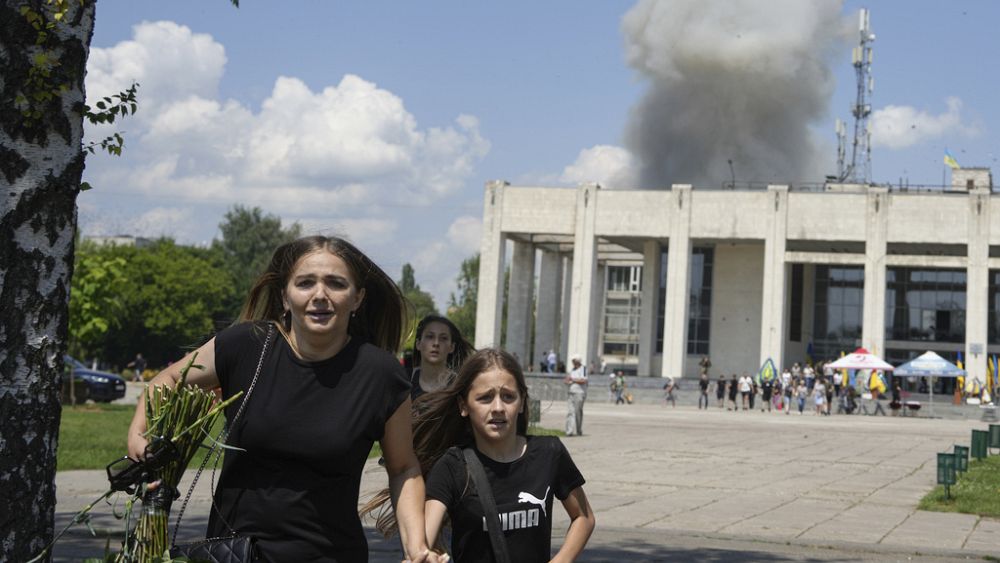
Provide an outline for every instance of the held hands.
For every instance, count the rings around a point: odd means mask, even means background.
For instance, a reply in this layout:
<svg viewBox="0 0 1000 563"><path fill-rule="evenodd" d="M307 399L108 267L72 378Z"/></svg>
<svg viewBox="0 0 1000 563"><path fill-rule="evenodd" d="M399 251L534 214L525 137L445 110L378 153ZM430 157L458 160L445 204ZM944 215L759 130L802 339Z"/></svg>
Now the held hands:
<svg viewBox="0 0 1000 563"><path fill-rule="evenodd" d="M450 556L446 553L440 554L425 548L425 549L409 559L404 559L402 563L448 563L450 560Z"/></svg>

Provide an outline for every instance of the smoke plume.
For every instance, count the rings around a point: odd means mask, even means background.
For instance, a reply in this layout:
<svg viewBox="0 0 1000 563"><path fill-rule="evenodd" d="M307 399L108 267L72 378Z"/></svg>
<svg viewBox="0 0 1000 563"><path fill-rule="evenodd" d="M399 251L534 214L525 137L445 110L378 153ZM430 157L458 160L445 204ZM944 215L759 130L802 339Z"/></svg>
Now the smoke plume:
<svg viewBox="0 0 1000 563"><path fill-rule="evenodd" d="M826 117L834 82L829 63L834 56L848 56L852 22L841 15L841 2L825 0L641 0L622 19L628 63L649 83L648 91L632 111L625 135L625 144L639 161L640 188L667 188L673 183L690 183L696 186L718 187L735 177L737 183L821 181L825 174L835 172L831 145L817 140L810 127Z"/></svg>

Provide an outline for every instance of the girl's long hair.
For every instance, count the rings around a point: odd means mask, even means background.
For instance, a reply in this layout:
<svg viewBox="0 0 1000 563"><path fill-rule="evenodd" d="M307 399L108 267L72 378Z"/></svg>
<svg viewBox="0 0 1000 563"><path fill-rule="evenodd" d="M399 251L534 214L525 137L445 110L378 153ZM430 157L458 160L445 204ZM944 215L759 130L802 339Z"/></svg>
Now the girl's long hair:
<svg viewBox="0 0 1000 563"><path fill-rule="evenodd" d="M421 354L417 347L423 333L430 324L436 322L443 324L448 328L450 336L455 348L447 357L446 364L450 370L456 371L471 354L475 352L474 346L465 339L456 325L449 318L434 314L429 314L422 318L416 327L413 350L412 351L413 365L419 367L421 363Z"/></svg>
<svg viewBox="0 0 1000 563"><path fill-rule="evenodd" d="M403 295L391 278L355 246L344 239L317 235L302 238L281 245L275 250L267 267L252 286L237 322L265 320L274 322L280 331L287 337L290 329L283 316L284 311L282 295L295 267L303 256L319 250L325 250L342 259L352 274L353 280L359 290L364 289L366 295L348 326L348 335L360 338L394 354L400 350L402 329L407 323L407 311Z"/></svg>
<svg viewBox="0 0 1000 563"><path fill-rule="evenodd" d="M508 352L493 347L476 351L462 364L454 381L446 388L423 395L413 413L413 439L414 451L420 464L422 474L426 476L443 454L451 447L474 446L473 432L467 418L460 414L460 399L467 399L471 387L478 376L494 368L508 372L514 377L522 403L515 428L517 435L526 436L528 425L527 408L529 397L525 378L518 361ZM370 514L376 517L376 526L387 538L397 531L395 516L388 502L390 498L388 489L383 489L369 500L358 512L363 516Z"/></svg>

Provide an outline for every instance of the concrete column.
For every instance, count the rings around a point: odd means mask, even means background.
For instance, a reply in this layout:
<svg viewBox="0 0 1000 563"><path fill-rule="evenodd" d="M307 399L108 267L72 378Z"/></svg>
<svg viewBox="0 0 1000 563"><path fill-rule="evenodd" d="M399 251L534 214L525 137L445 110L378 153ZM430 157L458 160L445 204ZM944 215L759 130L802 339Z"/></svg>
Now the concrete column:
<svg viewBox="0 0 1000 563"><path fill-rule="evenodd" d="M532 300L534 292L534 273L535 259L534 244L515 240L513 244L508 295L506 336L505 349L520 358L522 366L527 366L531 364L530 350L532 305Z"/></svg>
<svg viewBox="0 0 1000 563"><path fill-rule="evenodd" d="M532 361L536 362L540 361L541 355L551 349L560 350L559 333L559 316L561 308L562 262L561 256L555 252L542 250L539 266L538 283L536 302L534 348Z"/></svg>
<svg viewBox="0 0 1000 563"><path fill-rule="evenodd" d="M885 308L887 271L886 266L889 200L887 188L869 187L866 204L866 231L863 303L862 346L872 353L882 357L885 353Z"/></svg>
<svg viewBox="0 0 1000 563"><path fill-rule="evenodd" d="M569 336L570 332L569 325L571 316L572 298L572 283L573 261L571 256L566 256L561 259L562 283L560 325L560 336L558 354L560 359L569 366L568 357L569 353Z"/></svg>
<svg viewBox="0 0 1000 563"><path fill-rule="evenodd" d="M976 187L970 191L968 221L968 261L967 276L965 366L969 379L977 379L981 384L985 383L987 372L986 364L988 333L989 273L990 207L990 192L989 188Z"/></svg>
<svg viewBox="0 0 1000 563"><path fill-rule="evenodd" d="M501 225L504 191L509 184L502 181L491 181L486 183L484 198L483 222L481 239L478 296L476 314L476 325L475 346L479 348L499 346L503 303L503 282L505 251L505 238Z"/></svg>
<svg viewBox="0 0 1000 563"><path fill-rule="evenodd" d="M593 361L598 368L603 351L599 346L603 341L603 334L605 322L604 315L607 278L607 269L605 264L598 262L596 270L591 302L591 320L588 347L591 356L585 359L589 361Z"/></svg>
<svg viewBox="0 0 1000 563"><path fill-rule="evenodd" d="M657 240L647 240L643 246L643 261L641 307L640 311L638 371L638 375L652 375L652 358L656 351L656 328L659 294L659 273L661 268L660 259L661 255L660 244Z"/></svg>
<svg viewBox="0 0 1000 563"><path fill-rule="evenodd" d="M784 346L787 337L785 307L785 295L787 284L788 271L785 256L787 233L788 185L768 185L768 193L767 220L770 224L766 233L763 271L760 349L759 366L770 357L779 366L785 365Z"/></svg>
<svg viewBox="0 0 1000 563"><path fill-rule="evenodd" d="M670 226L665 304L663 357L661 367L661 377L683 377L687 351L687 334L690 276L691 241L690 235L692 200L692 187L687 184L676 184L671 187L672 197L671 201L673 220Z"/></svg>
<svg viewBox="0 0 1000 563"><path fill-rule="evenodd" d="M596 184L581 184L577 191L577 198L573 258L571 304L570 308L568 350L569 354L580 354L584 361L591 357L591 335L592 325L596 320L593 315L592 299L595 288L597 265L597 239L595 234L597 198L599 189Z"/></svg>

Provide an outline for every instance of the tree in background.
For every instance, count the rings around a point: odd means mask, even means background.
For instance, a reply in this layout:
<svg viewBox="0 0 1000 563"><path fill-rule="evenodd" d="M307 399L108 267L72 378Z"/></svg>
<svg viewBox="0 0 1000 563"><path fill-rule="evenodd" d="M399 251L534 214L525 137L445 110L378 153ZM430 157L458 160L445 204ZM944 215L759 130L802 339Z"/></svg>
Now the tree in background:
<svg viewBox="0 0 1000 563"><path fill-rule="evenodd" d="M403 295L411 308L410 323L408 329L405 333L406 337L404 349L412 348L414 342L416 325L425 315L437 313L436 306L431 295L421 289L415 281L414 268L407 262L402 268L402 276L398 284Z"/></svg>
<svg viewBox="0 0 1000 563"><path fill-rule="evenodd" d="M266 214L258 207L248 208L241 205L236 205L224 215L224 219L219 226L222 236L221 240L213 241L213 249L221 253L221 259L232 280L234 289L233 300L227 306L233 319L237 317L244 298L260 273L264 271L275 249L280 245L301 237L301 228L298 223L294 223L286 229L282 228L281 220L277 215Z"/></svg>
<svg viewBox="0 0 1000 563"><path fill-rule="evenodd" d="M119 329L126 309L121 293L128 282L126 272L126 259L122 256L100 251L94 244L86 242L77 247L69 308L69 354L80 360L97 356L97 350L102 349L109 331Z"/></svg>
<svg viewBox="0 0 1000 563"><path fill-rule="evenodd" d="M460 267L460 272L456 279L457 293L450 294L448 313L448 318L453 321L467 340L474 343L475 339L476 314L478 287L480 255L478 254L463 261Z"/></svg>
<svg viewBox="0 0 1000 563"><path fill-rule="evenodd" d="M76 340L71 330L71 349L84 358L99 358L120 367L141 351L152 366L163 366L180 358L185 351L200 344L229 322L226 304L233 301L233 289L228 272L213 261L215 257L210 250L178 245L169 239L162 239L146 247L83 244L77 254L77 273L74 277L74 291L71 301L71 327L95 325L94 309L85 309L78 304L77 286L83 287L108 281L106 277L98 278L81 266L90 263L126 264L110 289L116 297L114 322L108 322L105 330L86 340Z"/></svg>

